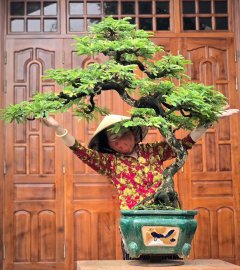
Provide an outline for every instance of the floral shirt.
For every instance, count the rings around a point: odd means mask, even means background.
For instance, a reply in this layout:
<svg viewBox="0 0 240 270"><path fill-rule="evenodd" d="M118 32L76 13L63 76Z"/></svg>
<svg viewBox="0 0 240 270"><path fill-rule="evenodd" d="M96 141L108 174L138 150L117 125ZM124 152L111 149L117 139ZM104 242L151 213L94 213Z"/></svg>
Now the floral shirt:
<svg viewBox="0 0 240 270"><path fill-rule="evenodd" d="M70 149L85 163L97 172L110 177L118 192L121 209L131 209L142 200L152 194L155 193L161 184L163 168L163 161L173 158L176 156L175 154L166 142L149 143L145 144L139 144L136 146L137 158L119 154L113 154L101 153L95 150L90 149L83 146L77 141ZM189 135L181 141L186 149L190 149L194 143L194 142Z"/></svg>

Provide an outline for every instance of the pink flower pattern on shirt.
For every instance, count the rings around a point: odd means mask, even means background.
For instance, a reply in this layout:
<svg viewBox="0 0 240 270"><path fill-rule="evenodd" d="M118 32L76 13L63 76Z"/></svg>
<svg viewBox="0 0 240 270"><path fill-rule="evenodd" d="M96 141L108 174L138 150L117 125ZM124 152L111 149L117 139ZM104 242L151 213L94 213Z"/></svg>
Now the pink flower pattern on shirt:
<svg viewBox="0 0 240 270"><path fill-rule="evenodd" d="M121 209L131 209L142 200L155 192L161 186L163 167L163 162L168 159L174 158L175 154L166 142L155 143L139 144L136 146L136 150L138 157L136 158L119 154L113 154L101 153L95 150L90 149L83 146L77 141L70 149L85 163L97 172L103 175L110 177L117 190ZM189 135L181 141L186 149L190 149L194 143L194 142Z"/></svg>

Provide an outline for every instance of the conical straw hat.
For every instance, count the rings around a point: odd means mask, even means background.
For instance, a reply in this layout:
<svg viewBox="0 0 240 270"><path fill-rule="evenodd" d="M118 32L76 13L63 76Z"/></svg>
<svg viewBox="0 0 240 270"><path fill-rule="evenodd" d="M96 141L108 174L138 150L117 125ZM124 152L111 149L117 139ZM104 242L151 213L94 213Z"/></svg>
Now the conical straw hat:
<svg viewBox="0 0 240 270"><path fill-rule="evenodd" d="M102 121L100 123L93 135L88 145L89 148L97 150L99 149L99 144L100 144L98 135L104 130L109 128L115 124L121 122L125 120L129 120L130 118L130 117L119 115L112 114L104 117ZM146 136L148 131L146 127L141 127L142 133L142 139ZM137 137L136 143L138 143L140 140L140 135L138 139Z"/></svg>

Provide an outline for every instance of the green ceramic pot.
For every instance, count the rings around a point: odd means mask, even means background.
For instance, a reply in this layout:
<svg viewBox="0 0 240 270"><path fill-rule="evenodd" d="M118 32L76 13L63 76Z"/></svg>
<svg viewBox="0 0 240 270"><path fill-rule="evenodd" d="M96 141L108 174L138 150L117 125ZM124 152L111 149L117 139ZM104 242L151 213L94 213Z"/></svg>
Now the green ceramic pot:
<svg viewBox="0 0 240 270"><path fill-rule="evenodd" d="M190 252L192 240L197 227L197 223L194 217L197 213L197 211L169 210L122 210L121 213L120 225L124 246L127 253L133 258L137 258L141 255L152 254L150 255L176 254L180 257L187 257Z"/></svg>

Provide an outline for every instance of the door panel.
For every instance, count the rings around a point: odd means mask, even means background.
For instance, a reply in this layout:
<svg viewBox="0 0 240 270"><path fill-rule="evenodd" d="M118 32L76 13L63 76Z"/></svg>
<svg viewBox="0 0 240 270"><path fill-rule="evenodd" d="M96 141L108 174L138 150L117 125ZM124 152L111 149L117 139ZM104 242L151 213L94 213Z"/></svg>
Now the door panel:
<svg viewBox="0 0 240 270"><path fill-rule="evenodd" d="M194 247L193 252L195 258L218 258L232 262L237 262L239 256L237 251L238 241L235 235L239 213L239 207L235 200L238 191L234 188L239 181L239 168L238 166L239 154L237 146L237 129L239 116L235 115L229 118L223 118L209 130L203 138L197 142L190 154L189 169L189 180L187 184L190 192L187 199L192 208L200 211L197 217L199 224L194 242ZM215 89L223 93L228 99L231 107L239 107L237 96L233 83L234 77L233 39L196 39L186 38L182 44L185 57L192 60L192 65L188 68L188 73L194 82L201 82L208 85L214 85Z"/></svg>
<svg viewBox="0 0 240 270"><path fill-rule="evenodd" d="M29 263L34 263L36 269L45 269L57 263L59 269L63 269L64 251L64 222L63 177L61 167L61 161L62 157L58 141L55 141L55 135L50 129L43 126L37 119L26 123L17 125L16 123L6 126L6 133L5 156L7 167L7 171L5 183L5 191L7 195L5 198L4 231L4 239L6 247L6 257L5 261L6 269L28 269ZM30 100L35 92L43 92L51 90L58 91L52 81L43 81L41 77L47 69L61 66L60 58L61 52L61 41L51 40L19 40L7 40L8 56L8 62L6 71L8 84L6 99L6 105L17 103L24 100Z"/></svg>

